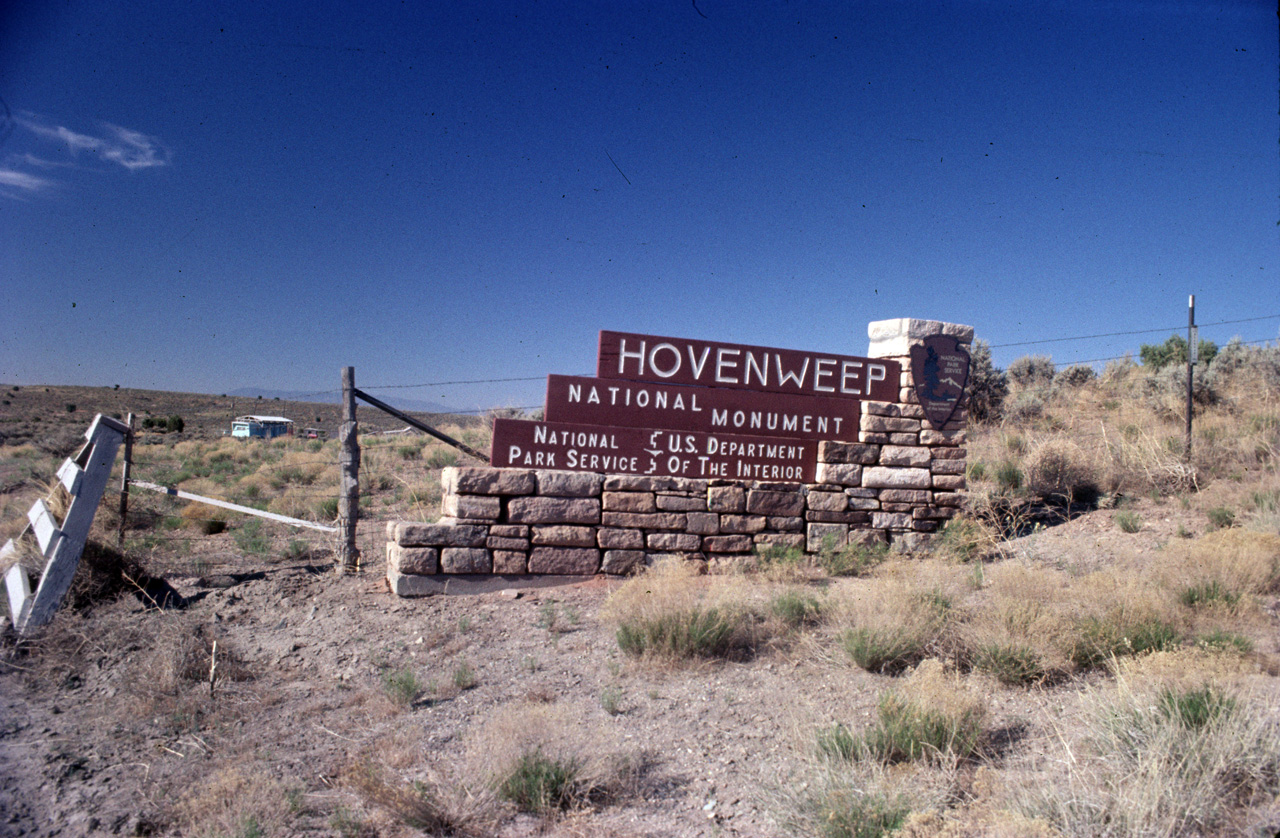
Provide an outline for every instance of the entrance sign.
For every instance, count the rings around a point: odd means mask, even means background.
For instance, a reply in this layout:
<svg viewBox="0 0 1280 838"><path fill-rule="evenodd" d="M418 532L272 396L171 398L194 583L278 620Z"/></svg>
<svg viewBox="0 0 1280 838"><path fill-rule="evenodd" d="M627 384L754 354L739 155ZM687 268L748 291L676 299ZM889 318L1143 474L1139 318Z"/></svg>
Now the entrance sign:
<svg viewBox="0 0 1280 838"><path fill-rule="evenodd" d="M662 476L813 482L816 469L817 444L811 441L659 429L505 419L495 419L491 459L494 467L532 468Z"/></svg>
<svg viewBox="0 0 1280 838"><path fill-rule="evenodd" d="M769 394L737 389L678 386L583 377L549 375L544 415L547 421L585 423L618 427L639 427L715 433L755 434L796 439L856 441L859 429L860 401L844 398Z"/></svg>
<svg viewBox="0 0 1280 838"><path fill-rule="evenodd" d="M916 394L928 420L935 429L940 429L951 418L963 396L970 367L970 354L960 347L958 338L938 334L926 337L921 345L912 346L910 350L911 366Z"/></svg>
<svg viewBox="0 0 1280 838"><path fill-rule="evenodd" d="M761 392L897 402L901 366L892 360L811 353L801 351L605 331L600 331L597 376L603 378L722 388L748 389Z"/></svg>

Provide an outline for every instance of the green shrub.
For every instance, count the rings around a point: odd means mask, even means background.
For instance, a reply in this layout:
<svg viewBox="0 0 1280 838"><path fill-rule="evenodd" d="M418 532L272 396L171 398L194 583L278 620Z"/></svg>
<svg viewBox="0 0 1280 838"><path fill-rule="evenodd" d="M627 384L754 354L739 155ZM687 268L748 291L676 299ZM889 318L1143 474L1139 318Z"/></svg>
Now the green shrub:
<svg viewBox="0 0 1280 838"><path fill-rule="evenodd" d="M1117 525L1123 532L1132 534L1138 532L1142 527L1142 522L1141 518L1137 513L1127 510L1121 510L1114 514L1113 519Z"/></svg>
<svg viewBox="0 0 1280 838"><path fill-rule="evenodd" d="M1254 651L1254 643L1247 637L1220 629L1215 629L1196 638L1195 645L1199 648L1210 650L1216 650L1232 652L1246 656Z"/></svg>
<svg viewBox="0 0 1280 838"><path fill-rule="evenodd" d="M769 604L770 611L786 626L793 629L806 625L817 623L819 619L820 606L816 597L802 591L791 589L783 592L774 597Z"/></svg>
<svg viewBox="0 0 1280 838"><path fill-rule="evenodd" d="M1207 514L1211 529L1228 529L1234 525L1236 516L1232 509L1225 507L1215 507L1208 510Z"/></svg>
<svg viewBox="0 0 1280 838"><path fill-rule="evenodd" d="M409 707L422 691L423 687L416 674L411 668L406 667L396 670L385 670L382 675L382 682L385 692L393 704L402 707Z"/></svg>
<svg viewBox="0 0 1280 838"><path fill-rule="evenodd" d="M1044 499L1059 497L1071 502L1094 503L1099 495L1099 490L1092 466L1080 448L1070 441L1054 439L1037 446L1026 459L1026 483L1031 492Z"/></svg>
<svg viewBox="0 0 1280 838"><path fill-rule="evenodd" d="M457 465L459 458L459 451L450 447L435 447L428 455L425 462L428 467L432 469L441 469L449 466L453 466Z"/></svg>
<svg viewBox="0 0 1280 838"><path fill-rule="evenodd" d="M1006 372L1011 383L1020 388L1037 388L1046 387L1053 382L1056 372L1056 367L1050 356L1023 356L1011 363Z"/></svg>
<svg viewBox="0 0 1280 838"><path fill-rule="evenodd" d="M605 688L602 692L600 702L602 707L609 715L614 716L619 715L622 711L621 701L622 699L622 692L620 688L612 686Z"/></svg>
<svg viewBox="0 0 1280 838"><path fill-rule="evenodd" d="M880 701L878 722L862 738L861 747L869 757L890 763L936 758L942 756L966 757L976 751L982 739L982 712L976 708L956 714L933 708L898 694L890 694Z"/></svg>
<svg viewBox="0 0 1280 838"><path fill-rule="evenodd" d="M514 803L520 810L539 814L566 808L572 805L578 793L578 779L582 766L579 761L553 758L544 754L541 749L535 749L521 755L512 769L498 784L499 796Z"/></svg>
<svg viewBox="0 0 1280 838"><path fill-rule="evenodd" d="M1189 587L1183 590L1179 598L1184 605L1192 608L1219 603L1234 607L1240 601L1240 594L1227 589L1221 582L1215 579L1211 581L1203 582Z"/></svg>
<svg viewBox="0 0 1280 838"><path fill-rule="evenodd" d="M1003 490L1015 492L1022 488L1024 479L1023 472L1015 462L1005 460L996 469L996 484Z"/></svg>
<svg viewBox="0 0 1280 838"><path fill-rule="evenodd" d="M621 651L636 656L650 654L679 659L722 656L730 651L735 630L735 621L716 607L692 606L684 609L675 609L651 615L641 615L621 621L617 630L616 638Z"/></svg>
<svg viewBox="0 0 1280 838"><path fill-rule="evenodd" d="M1115 657L1144 654L1148 652L1169 650L1178 647L1180 636L1176 628L1169 624L1153 618L1128 621L1117 615L1107 619L1092 617L1083 620L1078 627L1079 635L1070 653L1071 661L1082 668L1096 667Z"/></svg>
<svg viewBox="0 0 1280 838"><path fill-rule="evenodd" d="M1199 730L1220 718L1234 712L1236 705L1235 699L1208 685L1199 688L1177 691L1167 687L1161 690L1157 698L1157 706L1160 712L1165 718L1191 730Z"/></svg>
<svg viewBox="0 0 1280 838"><path fill-rule="evenodd" d="M982 481L986 476L986 467L984 463L980 461L970 461L966 466L966 476L969 481Z"/></svg>
<svg viewBox="0 0 1280 838"><path fill-rule="evenodd" d="M828 575L838 577L861 576L885 561L889 554L888 544L878 544L871 546L855 543L840 549L835 549L833 540L826 540L817 557L818 564Z"/></svg>
<svg viewBox="0 0 1280 838"><path fill-rule="evenodd" d="M873 673L897 674L920 662L925 656L925 643L919 635L902 628L880 628L856 627L845 632L841 638L841 645L850 658L861 668Z"/></svg>
<svg viewBox="0 0 1280 838"><path fill-rule="evenodd" d="M1070 387L1076 387L1097 379L1097 374L1093 367L1082 364L1076 364L1067 367L1057 373L1054 380L1054 384L1060 384Z"/></svg>
<svg viewBox="0 0 1280 838"><path fill-rule="evenodd" d="M984 340L979 339L974 342L970 352L971 358L969 376L966 387L968 395L966 404L970 418L978 422L990 421L998 418L1008 393L1008 380L1004 372L993 366L989 344Z"/></svg>
<svg viewBox="0 0 1280 838"><path fill-rule="evenodd" d="M1029 646L1013 644L991 644L978 649L974 656L973 665L975 669L989 673L1006 685L1017 686L1039 682L1045 679L1047 672L1038 654Z"/></svg>
<svg viewBox="0 0 1280 838"><path fill-rule="evenodd" d="M835 722L831 726L819 729L816 739L818 750L827 757L847 761L851 761L857 757L860 744L859 738L843 723Z"/></svg>
<svg viewBox="0 0 1280 838"><path fill-rule="evenodd" d="M901 797L890 797L883 794L858 792L847 790L828 794L813 803L819 838L886 838L902 827L911 811L910 805Z"/></svg>
<svg viewBox="0 0 1280 838"><path fill-rule="evenodd" d="M251 518L236 529L233 535L234 542L241 551L247 554L261 556L266 555L270 550L270 538L262 532L262 521L257 518Z"/></svg>
<svg viewBox="0 0 1280 838"><path fill-rule="evenodd" d="M1188 341L1180 335L1173 334L1162 344L1141 344L1139 356L1143 365L1158 371L1169 365L1185 367L1188 359ZM1212 341L1201 339L1198 343L1199 363L1208 367L1213 361L1218 351L1218 346Z"/></svg>
<svg viewBox="0 0 1280 838"><path fill-rule="evenodd" d="M476 686L479 681L475 672L464 659L458 663L453 672L452 677L452 682L455 687L460 690L467 690Z"/></svg>

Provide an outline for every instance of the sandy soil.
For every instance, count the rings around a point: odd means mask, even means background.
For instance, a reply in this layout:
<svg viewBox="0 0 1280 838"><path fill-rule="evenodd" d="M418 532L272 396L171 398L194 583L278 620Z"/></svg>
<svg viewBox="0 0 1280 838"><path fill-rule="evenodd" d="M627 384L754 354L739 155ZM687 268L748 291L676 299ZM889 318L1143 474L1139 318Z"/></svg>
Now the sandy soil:
<svg viewBox="0 0 1280 838"><path fill-rule="evenodd" d="M750 659L675 668L639 663L622 656L601 609L616 581L592 580L574 586L407 600L389 594L376 561L359 577L338 577L324 563L280 562L254 572L168 579L186 606L157 611L140 591L97 604L84 613L64 611L42 639L20 644L9 629L0 643L0 835L422 835L358 792L350 779L368 764L458 795L483 762L485 742L511 734L524 708L557 707L557 738L581 741L584 751L629 759L633 771L624 790L590 810L543 819L498 807L497 835L770 836L783 834L789 799L803 796L813 761L813 730L838 718L854 723L872 716L878 698L895 680L852 667L824 631L772 643ZM1154 550L1181 525L1204 529L1173 506L1138 505L1145 523L1139 534L1120 533L1110 511L1099 510L1011 543L1011 552L1079 572L1105 564L1123 551ZM1043 754L1075 706L1079 683L1050 688L994 690L990 697L993 766ZM408 669L424 687L412 705L400 708L390 699L384 675ZM463 663L474 673L474 686L459 690L453 678ZM951 779L958 795L972 779L972 765ZM220 663L212 695L207 675L211 657ZM257 813L261 834L244 827L247 812Z"/></svg>

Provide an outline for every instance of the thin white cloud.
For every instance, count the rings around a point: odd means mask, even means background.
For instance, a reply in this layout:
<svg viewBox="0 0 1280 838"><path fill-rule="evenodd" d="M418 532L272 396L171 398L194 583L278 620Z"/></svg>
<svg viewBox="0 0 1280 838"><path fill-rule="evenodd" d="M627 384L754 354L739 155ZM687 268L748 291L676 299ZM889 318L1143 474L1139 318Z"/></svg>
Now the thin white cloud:
<svg viewBox="0 0 1280 838"><path fill-rule="evenodd" d="M103 123L104 132L102 137L81 133L62 126L49 125L32 116L22 116L15 119L16 124L24 128L40 138L64 145L73 156L83 152L122 166L130 171L168 165L170 158L169 152L158 139L140 132L109 123Z"/></svg>
<svg viewBox="0 0 1280 838"><path fill-rule="evenodd" d="M0 186L15 188L28 193L40 192L52 187L55 182L44 178L11 169L0 168Z"/></svg>

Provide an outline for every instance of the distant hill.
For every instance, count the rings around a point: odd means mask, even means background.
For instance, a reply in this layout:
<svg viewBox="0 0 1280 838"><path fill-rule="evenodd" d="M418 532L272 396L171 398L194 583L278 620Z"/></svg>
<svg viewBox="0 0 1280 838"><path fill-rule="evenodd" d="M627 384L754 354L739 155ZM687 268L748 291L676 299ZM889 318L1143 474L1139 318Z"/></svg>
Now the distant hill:
<svg viewBox="0 0 1280 838"><path fill-rule="evenodd" d="M269 390L258 388L239 388L226 394L238 398L256 399L260 397L265 400L300 401L325 404L341 404L341 393L333 391L318 394L298 391ZM370 393L375 397L380 398L398 408L410 412L443 413L474 413L483 411L479 406L466 407L452 406L441 403L399 397L383 396L376 393Z"/></svg>

